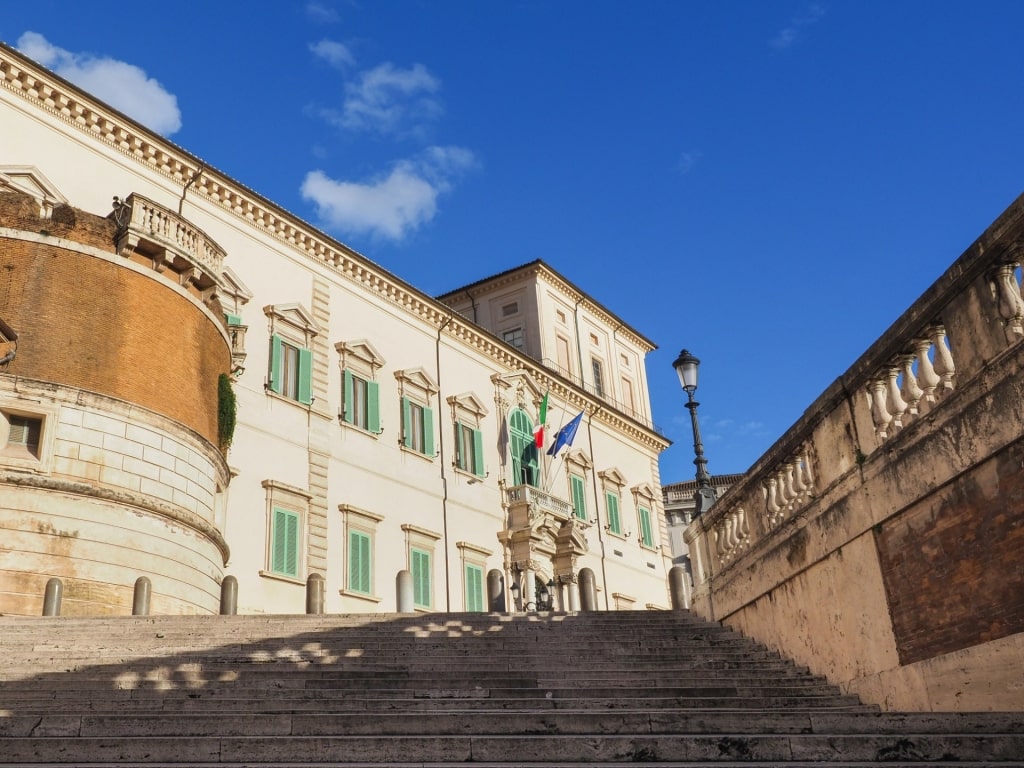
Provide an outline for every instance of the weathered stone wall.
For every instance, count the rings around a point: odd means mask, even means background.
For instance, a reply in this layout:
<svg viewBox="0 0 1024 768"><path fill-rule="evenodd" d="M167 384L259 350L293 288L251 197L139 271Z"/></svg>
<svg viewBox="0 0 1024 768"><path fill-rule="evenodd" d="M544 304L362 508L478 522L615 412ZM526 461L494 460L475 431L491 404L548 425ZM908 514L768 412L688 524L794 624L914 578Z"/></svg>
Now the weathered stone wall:
<svg viewBox="0 0 1024 768"><path fill-rule="evenodd" d="M686 535L695 559L694 610L721 620L799 660L843 687L887 708L921 710L1024 709L1024 684L1007 670L1024 667L1024 480L1024 300L1021 296L1018 243L1024 242L1024 206L1019 199L807 412L706 515L689 526Z"/></svg>

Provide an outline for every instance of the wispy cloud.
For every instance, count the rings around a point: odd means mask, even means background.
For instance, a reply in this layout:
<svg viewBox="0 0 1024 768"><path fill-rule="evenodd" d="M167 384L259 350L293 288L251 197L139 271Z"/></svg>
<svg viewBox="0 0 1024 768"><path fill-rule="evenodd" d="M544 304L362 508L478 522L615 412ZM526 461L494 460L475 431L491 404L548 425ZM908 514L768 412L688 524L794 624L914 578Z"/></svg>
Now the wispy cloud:
<svg viewBox="0 0 1024 768"><path fill-rule="evenodd" d="M315 22L325 24L336 23L341 20L335 9L318 2L308 2L305 8L307 16Z"/></svg>
<svg viewBox="0 0 1024 768"><path fill-rule="evenodd" d="M52 44L40 33L26 32L17 40L17 48L24 54L96 96L162 135L170 135L180 130L182 123L176 96L168 91L155 79L148 77L144 70L134 65L111 58L67 51Z"/></svg>
<svg viewBox="0 0 1024 768"><path fill-rule="evenodd" d="M463 148L434 146L427 148L418 158L397 162L388 173L361 182L334 180L318 169L308 173L301 187L302 196L316 206L318 216L327 228L346 234L363 234L397 241L434 218L437 213L439 196L451 189L452 180L477 164L473 152Z"/></svg>
<svg viewBox="0 0 1024 768"><path fill-rule="evenodd" d="M809 4L804 11L790 19L789 23L774 36L768 43L777 50L784 50L795 44L801 37L802 29L819 21L825 14L825 8L818 4Z"/></svg>
<svg viewBox="0 0 1024 768"><path fill-rule="evenodd" d="M336 68L343 71L355 66L355 58L348 47L339 42L325 39L315 43L311 43L308 48L312 53Z"/></svg>
<svg viewBox="0 0 1024 768"><path fill-rule="evenodd" d="M681 152L677 165L678 170L682 174L688 174L702 157L702 153L694 151Z"/></svg>
<svg viewBox="0 0 1024 768"><path fill-rule="evenodd" d="M434 122L444 112L435 95L440 89L440 82L420 63L404 69L387 62L370 69L360 72L354 80L346 84L344 101L340 110L324 108L319 114L333 124L346 130L368 132L387 135L420 135L428 123Z"/></svg>

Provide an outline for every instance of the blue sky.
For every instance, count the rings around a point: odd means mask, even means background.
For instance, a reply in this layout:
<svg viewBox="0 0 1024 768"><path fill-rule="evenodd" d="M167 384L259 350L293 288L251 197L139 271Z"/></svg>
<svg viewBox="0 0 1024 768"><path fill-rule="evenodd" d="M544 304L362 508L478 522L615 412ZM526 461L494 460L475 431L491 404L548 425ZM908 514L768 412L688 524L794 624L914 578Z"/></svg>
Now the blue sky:
<svg viewBox="0 0 1024 768"><path fill-rule="evenodd" d="M655 421L676 444L662 456L663 483L693 478L692 441L687 411L671 363L683 346L701 358L701 424L711 474L744 471L1024 189L1024 45L1024 3L824 1L673 2L534 1L219 2L112 6L37 0L1 5L0 37L433 295L537 258L545 260L660 346L647 363Z"/></svg>

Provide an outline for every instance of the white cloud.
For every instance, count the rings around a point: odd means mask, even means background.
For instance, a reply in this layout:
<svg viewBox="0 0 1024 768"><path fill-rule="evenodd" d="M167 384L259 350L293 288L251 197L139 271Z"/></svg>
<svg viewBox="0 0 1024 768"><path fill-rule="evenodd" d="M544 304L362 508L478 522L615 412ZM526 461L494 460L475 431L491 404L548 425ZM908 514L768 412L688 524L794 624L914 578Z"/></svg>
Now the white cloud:
<svg viewBox="0 0 1024 768"><path fill-rule="evenodd" d="M333 111L322 111L325 117L345 129L373 131L386 134L417 130L422 123L436 119L442 112L439 102L431 96L440 89L440 81L431 75L423 65L417 64L408 69L399 68L388 62L360 73L357 80L346 85L346 96L340 113Z"/></svg>
<svg viewBox="0 0 1024 768"><path fill-rule="evenodd" d="M679 157L678 166L680 173L685 174L692 170L696 163L701 159L702 155L700 152L682 152Z"/></svg>
<svg viewBox="0 0 1024 768"><path fill-rule="evenodd" d="M813 4L808 5L805 11L793 17L787 26L778 32L776 36L769 41L772 47L781 50L788 48L797 42L800 36L801 28L816 23L825 15L825 9L821 5Z"/></svg>
<svg viewBox="0 0 1024 768"><path fill-rule="evenodd" d="M147 76L144 70L131 64L110 58L70 52L53 45L43 35L33 32L26 32L18 40L17 47L21 52L160 134L170 135L180 130L182 123L176 97L165 89L158 81Z"/></svg>
<svg viewBox="0 0 1024 768"><path fill-rule="evenodd" d="M450 190L454 177L477 164L471 151L456 147L430 147L419 159L400 161L387 174L364 182L334 180L318 169L308 173L301 187L301 195L316 206L317 214L327 228L349 234L365 234L398 241L436 216L438 195Z"/></svg>
<svg viewBox="0 0 1024 768"><path fill-rule="evenodd" d="M306 13L313 21L321 23L335 23L339 21L340 17L334 9L317 2L311 2L306 4Z"/></svg>
<svg viewBox="0 0 1024 768"><path fill-rule="evenodd" d="M325 39L316 43L310 44L309 48L312 53L325 61L337 69L344 70L355 65L355 59L348 47L341 43Z"/></svg>

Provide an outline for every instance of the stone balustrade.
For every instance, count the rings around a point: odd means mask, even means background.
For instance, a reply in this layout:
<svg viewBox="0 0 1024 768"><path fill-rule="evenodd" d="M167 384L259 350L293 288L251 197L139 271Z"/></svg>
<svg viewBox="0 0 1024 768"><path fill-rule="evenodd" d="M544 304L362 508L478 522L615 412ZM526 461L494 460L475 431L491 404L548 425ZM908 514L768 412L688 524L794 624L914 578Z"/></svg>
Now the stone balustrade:
<svg viewBox="0 0 1024 768"><path fill-rule="evenodd" d="M914 708L955 705L954 692L941 690L951 674L941 659L955 656L958 676L965 668L1001 686L994 643L1023 629L1019 551L1015 547L1024 512L1015 489L1024 450L1024 310L1021 271L1024 236L1024 196L1017 201L836 380L714 506L686 528L694 585L691 608L701 615L726 622L879 703ZM931 680L930 701L921 699L921 680Z"/></svg>
<svg viewBox="0 0 1024 768"><path fill-rule="evenodd" d="M546 513L559 520L568 520L573 513L571 504L567 501L547 493L540 489L529 485L518 485L507 489L507 496L509 508L515 510L524 507L528 508L528 518L533 518Z"/></svg>

